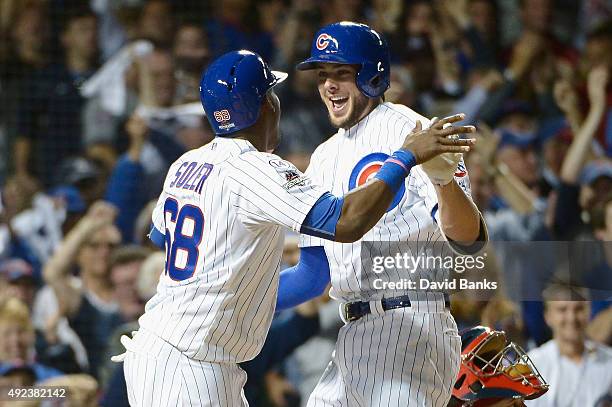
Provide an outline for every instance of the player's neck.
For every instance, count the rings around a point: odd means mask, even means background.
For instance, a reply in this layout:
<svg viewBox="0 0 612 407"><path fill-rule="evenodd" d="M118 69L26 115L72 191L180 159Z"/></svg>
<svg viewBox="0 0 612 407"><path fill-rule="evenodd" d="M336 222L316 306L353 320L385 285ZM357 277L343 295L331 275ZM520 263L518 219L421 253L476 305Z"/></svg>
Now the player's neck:
<svg viewBox="0 0 612 407"><path fill-rule="evenodd" d="M364 107L362 113L353 121L345 126L341 127L346 130L356 125L365 118L383 102L382 98L375 98L373 99L368 99L368 103Z"/></svg>
<svg viewBox="0 0 612 407"><path fill-rule="evenodd" d="M251 127L240 132L234 137L237 139L243 139L249 141L257 150L261 152L267 152L270 148L270 144L269 140L270 138L267 133L263 127L256 124L255 126Z"/></svg>
<svg viewBox="0 0 612 407"><path fill-rule="evenodd" d="M264 142L257 137L251 134L242 134L240 135L235 137L235 139L240 139L248 141L259 151L262 152L262 151L266 151L265 146L265 142Z"/></svg>

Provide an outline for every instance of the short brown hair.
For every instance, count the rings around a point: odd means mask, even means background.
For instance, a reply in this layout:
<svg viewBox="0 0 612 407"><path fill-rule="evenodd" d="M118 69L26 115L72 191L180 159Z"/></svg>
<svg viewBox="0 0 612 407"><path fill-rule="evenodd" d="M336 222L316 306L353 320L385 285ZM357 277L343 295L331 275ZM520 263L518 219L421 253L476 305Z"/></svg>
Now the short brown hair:
<svg viewBox="0 0 612 407"><path fill-rule="evenodd" d="M545 306L547 302L556 301L589 301L590 297L588 289L573 281L556 281L547 285L545 289L542 292L542 296Z"/></svg>

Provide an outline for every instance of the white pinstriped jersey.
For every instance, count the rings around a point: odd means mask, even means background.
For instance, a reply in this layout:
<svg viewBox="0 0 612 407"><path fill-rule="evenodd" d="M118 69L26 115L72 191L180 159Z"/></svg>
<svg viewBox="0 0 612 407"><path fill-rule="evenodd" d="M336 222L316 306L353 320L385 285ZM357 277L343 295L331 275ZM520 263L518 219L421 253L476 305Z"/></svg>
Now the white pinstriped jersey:
<svg viewBox="0 0 612 407"><path fill-rule="evenodd" d="M379 278L385 281L398 281L407 276L396 270L386 271L378 275L371 273L363 274L361 268L361 241L386 242L413 241L420 251L438 241L437 248L450 249L445 243L445 238L439 226L439 213L437 209L437 196L433 185L420 166L416 166L411 171L390 209L360 241L353 243L337 243L301 234L300 247L324 246L330 266L333 297L344 301L367 300L376 300L405 294L400 290L387 291L373 288L373 280ZM416 121L420 120L424 128L429 126L429 120L403 105L384 103L377 107L361 121L347 130L342 129L318 147L313 154L306 175L316 183L322 185L338 197L356 187L362 185L375 174L388 155L400 148L409 132L414 128ZM469 180L463 162L460 162L455 178L459 185L469 194ZM419 269L411 279L425 278L442 281L448 271L440 270L441 275L422 275Z"/></svg>
<svg viewBox="0 0 612 407"><path fill-rule="evenodd" d="M291 164L272 154L258 152L247 140L218 138L212 142L185 154L171 166L153 216L154 227L164 234L166 241L166 269L160 279L155 296L147 303L145 313L139 320L141 327L166 341L191 358L211 362L240 362L251 359L258 354L266 336L274 312L284 233L281 226L299 231L301 224L315 202L325 191L312 183Z"/></svg>

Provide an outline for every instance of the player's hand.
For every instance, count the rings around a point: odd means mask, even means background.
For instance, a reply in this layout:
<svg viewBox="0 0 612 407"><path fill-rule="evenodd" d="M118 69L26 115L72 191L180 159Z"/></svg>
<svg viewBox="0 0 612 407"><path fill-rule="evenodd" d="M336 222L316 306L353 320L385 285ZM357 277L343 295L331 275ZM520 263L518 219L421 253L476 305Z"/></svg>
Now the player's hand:
<svg viewBox="0 0 612 407"><path fill-rule="evenodd" d="M430 127L424 130L419 120L415 127L405 140L402 149L409 151L415 156L417 164L421 164L429 160L438 155L445 153L462 153L469 152L475 143L475 138L465 139L458 138L460 134L472 133L476 130L474 126L454 126L453 123L463 120L466 116L463 114L458 114L433 121Z"/></svg>
<svg viewBox="0 0 612 407"><path fill-rule="evenodd" d="M128 350L131 350L132 346L133 338L135 335L137 331L132 331L131 336L127 335L123 335L120 337L120 341L123 346L124 346L125 350L126 351L118 355L111 356L111 361L116 363L120 363L124 361Z"/></svg>

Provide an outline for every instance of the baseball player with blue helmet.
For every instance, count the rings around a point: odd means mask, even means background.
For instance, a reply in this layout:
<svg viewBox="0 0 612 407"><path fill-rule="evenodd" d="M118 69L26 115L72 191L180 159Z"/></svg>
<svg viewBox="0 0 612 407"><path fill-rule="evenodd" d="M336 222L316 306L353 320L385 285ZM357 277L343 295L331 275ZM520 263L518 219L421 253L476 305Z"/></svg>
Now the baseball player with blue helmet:
<svg viewBox="0 0 612 407"><path fill-rule="evenodd" d="M469 150L472 141L447 140L445 134L467 132L465 127L450 127L443 132L423 131L411 135L384 164L375 180L364 187L336 197L301 173L290 163L271 153L279 141L280 103L272 88L285 79L286 74L272 71L259 56L249 51L236 51L223 55L210 65L201 82L201 99L208 119L217 137L207 145L184 154L170 168L152 218L153 222L150 239L166 251L166 262L155 295L147 304L134 338L122 337L126 352L113 360L123 360L130 405L137 406L197 405L202 406L247 406L243 391L246 375L237 364L251 359L259 353L270 325L275 306L284 233L283 228L337 242L355 242L380 219L409 172L415 165L443 152ZM318 267L322 249L306 250L300 268Z"/></svg>
<svg viewBox="0 0 612 407"><path fill-rule="evenodd" d="M341 314L346 324L341 328L331 361L309 400L308 407L423 406L446 406L459 368L461 342L454 319L450 313L448 294L440 290L426 290L394 283L411 276L413 281L432 279L443 282L449 270L436 270L436 275L421 267L409 272L398 268L374 272L361 264L364 258L372 258L363 242L376 242L374 247L392 259L396 254L388 242L413 242L413 246L424 252L435 246L464 254L478 252L487 238L484 223L470 196L469 183L461 153L445 153L413 168L398 190L385 214L360 241L348 244L324 240L302 234L300 245L302 250L323 247L329 264L332 288L329 295L341 302ZM384 163L403 142L403 133L421 127L443 132L447 120L429 120L406 106L383 102L390 80L389 51L384 38L368 26L349 22L340 22L323 27L312 42L311 57L297 65L297 70L315 70L318 78L318 91L337 133L318 147L313 154L306 175L338 196L361 187L377 177ZM299 284L300 275L282 272L278 307L290 306L321 292L316 290L325 285L315 279L303 279L299 297L287 292L286 286L292 289ZM316 289L307 286L313 280L317 281Z"/></svg>

